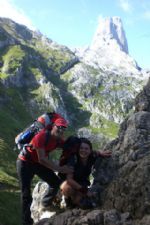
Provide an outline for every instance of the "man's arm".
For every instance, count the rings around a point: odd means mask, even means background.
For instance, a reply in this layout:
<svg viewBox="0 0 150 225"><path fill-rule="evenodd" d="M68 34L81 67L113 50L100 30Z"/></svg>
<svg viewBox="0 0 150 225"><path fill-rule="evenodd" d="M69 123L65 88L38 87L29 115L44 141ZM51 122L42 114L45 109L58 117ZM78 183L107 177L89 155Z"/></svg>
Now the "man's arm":
<svg viewBox="0 0 150 225"><path fill-rule="evenodd" d="M46 167L55 171L58 171L59 172L68 174L69 172L69 174L73 172L73 168L67 166L63 166L61 167L58 165L52 160L47 159L47 156L46 158L45 153L43 149L38 149L38 148L36 149L39 161L39 163Z"/></svg>

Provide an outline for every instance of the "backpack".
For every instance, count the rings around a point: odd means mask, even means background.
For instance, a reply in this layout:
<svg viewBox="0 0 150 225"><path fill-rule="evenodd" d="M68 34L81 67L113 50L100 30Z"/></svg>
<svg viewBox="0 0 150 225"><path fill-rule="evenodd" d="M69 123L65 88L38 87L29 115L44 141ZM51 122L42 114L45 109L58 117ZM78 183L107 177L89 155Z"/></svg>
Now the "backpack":
<svg viewBox="0 0 150 225"><path fill-rule="evenodd" d="M50 130L55 119L56 120L57 118L61 118L61 115L58 114L54 112L49 112L51 113L46 113L42 115L41 116L34 120L35 121L20 133L16 136L15 140L15 144L17 148L15 148L15 150L18 149L19 151L22 150L25 145L29 145L29 144L34 136L42 130L42 129L47 128L49 130Z"/></svg>

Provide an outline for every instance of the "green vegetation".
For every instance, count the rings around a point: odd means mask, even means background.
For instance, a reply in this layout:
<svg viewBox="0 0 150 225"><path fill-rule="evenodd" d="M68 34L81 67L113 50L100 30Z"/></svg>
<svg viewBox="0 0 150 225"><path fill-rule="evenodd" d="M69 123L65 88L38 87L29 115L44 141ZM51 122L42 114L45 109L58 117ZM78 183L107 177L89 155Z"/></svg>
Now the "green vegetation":
<svg viewBox="0 0 150 225"><path fill-rule="evenodd" d="M32 99L34 96L34 98L36 102L42 110L43 112L46 111L54 111L53 105L58 106L56 105L61 105L62 103L59 95L59 91L54 85L49 82L44 84L38 88L31 91ZM46 100L45 98L46 95Z"/></svg>
<svg viewBox="0 0 150 225"><path fill-rule="evenodd" d="M1 80L8 78L9 75L6 73L0 73L0 79L3 79Z"/></svg>
<svg viewBox="0 0 150 225"><path fill-rule="evenodd" d="M50 45L46 47L46 45L44 45L42 41L36 41L35 47L34 47L35 49L47 62L48 67L52 69L54 71L58 73L60 73L62 66L63 68L66 64L66 63L70 61L72 57L74 57L71 51L69 51L66 47L65 51L63 48L61 52L59 47L58 49L55 47L50 47Z"/></svg>
<svg viewBox="0 0 150 225"><path fill-rule="evenodd" d="M70 82L72 78L72 76L71 72L67 71L67 72L62 75L61 74L61 79L66 82Z"/></svg>
<svg viewBox="0 0 150 225"><path fill-rule="evenodd" d="M22 61L25 55L24 51L22 50L20 45L15 45L10 47L9 47L5 55L3 55L3 58L2 56L4 62L3 69L5 71L12 74L13 73L22 65Z"/></svg>
<svg viewBox="0 0 150 225"><path fill-rule="evenodd" d="M99 133L105 135L103 136L110 138L108 139L113 139L117 136L119 127L119 125L112 121L106 120L105 118L101 118L102 122L102 127L100 128L92 128L93 132L95 133Z"/></svg>
<svg viewBox="0 0 150 225"><path fill-rule="evenodd" d="M36 78L38 80L43 77L43 75L40 70L39 68L31 68L31 71L32 73Z"/></svg>
<svg viewBox="0 0 150 225"><path fill-rule="evenodd" d="M0 197L1 195L0 202L0 223L3 225L20 225L21 223L21 218L20 205L19 207L20 201L20 194L17 190L1 188L0 191Z"/></svg>
<svg viewBox="0 0 150 225"><path fill-rule="evenodd" d="M20 218L20 190L17 177L16 170L16 162L17 154L13 151L14 145L14 140L15 136L33 120L29 112L28 108L26 104L28 96L23 89L11 88L5 88L5 89L1 86L0 96L4 98L4 104L1 103L0 112L0 125L1 123L0 130L0 197L0 223L4 225L21 225Z"/></svg>
<svg viewBox="0 0 150 225"><path fill-rule="evenodd" d="M13 142L11 141L3 133L3 136L5 136L5 141L4 139L0 139L0 197L0 223L4 225L20 225L20 195L19 190L18 181L16 173L16 159L17 155L15 154L13 150L14 144L10 145L7 144L6 141Z"/></svg>

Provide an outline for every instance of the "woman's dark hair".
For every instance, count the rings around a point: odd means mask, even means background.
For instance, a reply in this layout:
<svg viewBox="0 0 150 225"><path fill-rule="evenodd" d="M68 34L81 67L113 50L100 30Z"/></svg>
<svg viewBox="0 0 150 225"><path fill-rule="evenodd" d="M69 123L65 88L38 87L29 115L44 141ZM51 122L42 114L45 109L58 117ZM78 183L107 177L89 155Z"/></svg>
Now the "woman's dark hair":
<svg viewBox="0 0 150 225"><path fill-rule="evenodd" d="M80 138L80 147L82 143L88 144L90 148L91 151L93 151L92 146L92 144L89 139L85 138Z"/></svg>
<svg viewBox="0 0 150 225"><path fill-rule="evenodd" d="M79 138L76 136L69 136L66 140L63 146L63 150L61 155L60 158L59 163L61 166L65 164L66 164L67 161L72 154L78 154L79 149L81 141L80 138Z"/></svg>
<svg viewBox="0 0 150 225"><path fill-rule="evenodd" d="M63 150L66 151L67 151L73 148L78 148L81 142L80 138L79 138L76 136L69 136L66 140L63 146Z"/></svg>

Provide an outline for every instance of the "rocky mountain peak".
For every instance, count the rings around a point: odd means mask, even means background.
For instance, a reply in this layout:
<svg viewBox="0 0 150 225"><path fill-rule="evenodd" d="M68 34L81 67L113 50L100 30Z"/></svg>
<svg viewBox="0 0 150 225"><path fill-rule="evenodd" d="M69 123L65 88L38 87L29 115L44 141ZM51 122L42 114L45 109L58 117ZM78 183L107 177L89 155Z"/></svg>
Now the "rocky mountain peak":
<svg viewBox="0 0 150 225"><path fill-rule="evenodd" d="M128 54L128 45L124 29L123 30L123 25L121 20L120 17L107 17L105 18L101 18L99 21L98 27L93 38L91 45L90 45L85 49L77 49L75 53L83 62L97 69L97 68L101 68L103 70L116 73L114 74L119 74L123 76L142 77L141 73L141 69L138 65L136 61Z"/></svg>
<svg viewBox="0 0 150 225"><path fill-rule="evenodd" d="M111 48L115 48L116 46L117 45L120 49L121 50L128 54L128 46L126 36L123 27L121 19L118 17L109 17L107 18L100 18L99 22L98 27L97 29L91 45L91 49L96 49L100 48L104 46L110 46Z"/></svg>

